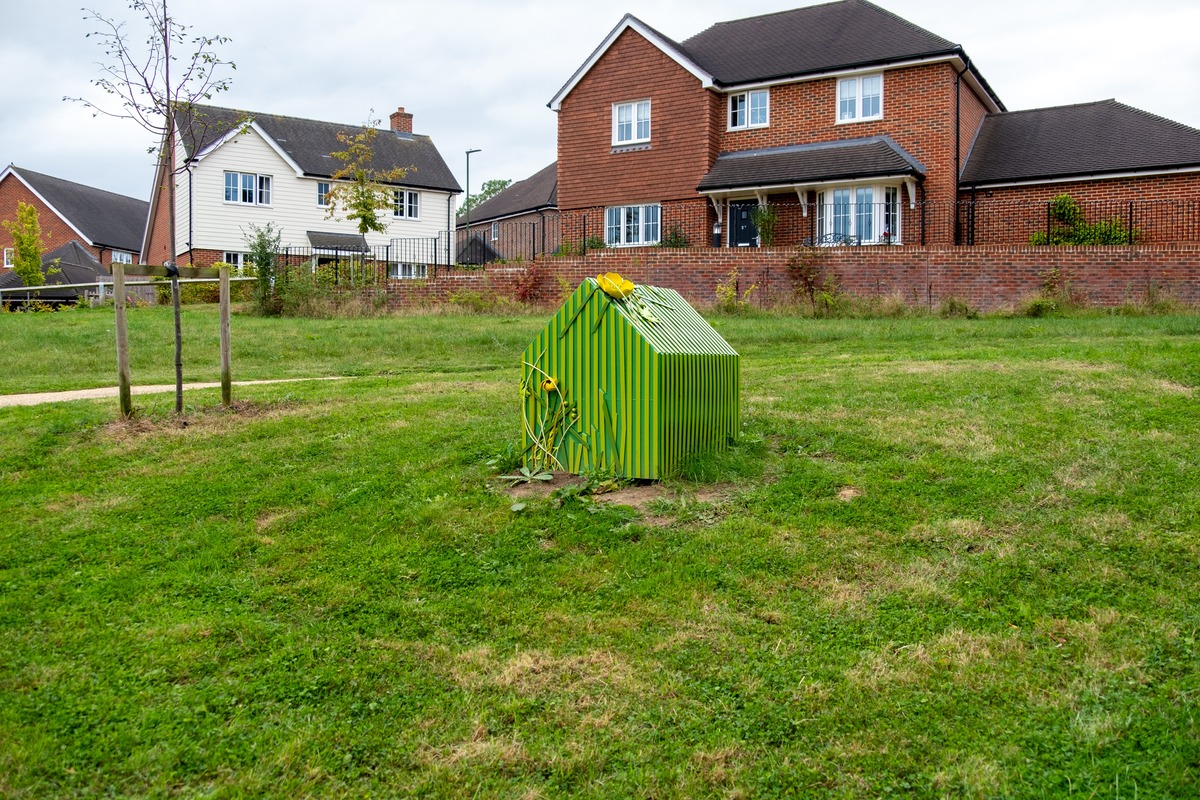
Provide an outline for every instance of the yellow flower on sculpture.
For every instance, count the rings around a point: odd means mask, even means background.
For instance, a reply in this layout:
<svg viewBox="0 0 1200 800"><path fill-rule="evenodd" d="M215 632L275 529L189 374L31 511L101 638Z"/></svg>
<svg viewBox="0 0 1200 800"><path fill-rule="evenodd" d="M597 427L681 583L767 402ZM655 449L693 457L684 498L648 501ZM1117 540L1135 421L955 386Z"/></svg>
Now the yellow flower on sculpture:
<svg viewBox="0 0 1200 800"><path fill-rule="evenodd" d="M540 386L543 391L550 392L556 391L558 387L558 383L557 380L551 377L547 377L541 382Z"/></svg>
<svg viewBox="0 0 1200 800"><path fill-rule="evenodd" d="M611 272L603 275L599 275L596 279L597 283L604 292L615 299L624 299L632 295L635 288L635 284L616 273Z"/></svg>

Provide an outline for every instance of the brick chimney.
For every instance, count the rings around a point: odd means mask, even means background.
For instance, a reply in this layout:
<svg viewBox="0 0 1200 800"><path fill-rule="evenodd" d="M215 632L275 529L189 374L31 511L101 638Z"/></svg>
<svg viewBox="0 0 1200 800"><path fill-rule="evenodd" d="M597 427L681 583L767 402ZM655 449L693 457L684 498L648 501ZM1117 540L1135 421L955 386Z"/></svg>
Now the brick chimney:
<svg viewBox="0 0 1200 800"><path fill-rule="evenodd" d="M412 134L413 130L413 115L410 113L406 113L403 107L398 107L397 111L390 115L390 127L393 131Z"/></svg>

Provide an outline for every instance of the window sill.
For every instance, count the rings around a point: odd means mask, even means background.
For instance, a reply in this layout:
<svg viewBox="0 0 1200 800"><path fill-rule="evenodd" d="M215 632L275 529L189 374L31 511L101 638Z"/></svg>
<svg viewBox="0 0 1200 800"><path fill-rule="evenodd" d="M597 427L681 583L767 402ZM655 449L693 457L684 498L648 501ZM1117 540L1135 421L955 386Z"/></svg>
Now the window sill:
<svg viewBox="0 0 1200 800"><path fill-rule="evenodd" d="M835 124L840 125L846 125L867 122L881 121L885 118L881 115L867 118L861 118L841 120L841 119L837 120Z"/></svg>
<svg viewBox="0 0 1200 800"><path fill-rule="evenodd" d="M766 124L749 125L734 127L727 127L727 132L737 132L751 130L765 129L770 127L770 123L764 123Z"/></svg>
<svg viewBox="0 0 1200 800"><path fill-rule="evenodd" d="M651 149L651 145L647 142L645 143L639 143L616 145L612 146L611 154L616 154L630 152L647 151Z"/></svg>

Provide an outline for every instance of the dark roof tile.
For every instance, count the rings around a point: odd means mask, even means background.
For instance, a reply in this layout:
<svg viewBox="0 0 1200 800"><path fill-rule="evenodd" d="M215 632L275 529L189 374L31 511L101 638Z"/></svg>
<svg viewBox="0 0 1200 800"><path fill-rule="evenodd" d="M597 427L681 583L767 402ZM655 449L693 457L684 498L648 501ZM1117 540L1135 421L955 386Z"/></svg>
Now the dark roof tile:
<svg viewBox="0 0 1200 800"><path fill-rule="evenodd" d="M306 231L311 246L315 249L354 252L371 252L364 235L360 234L353 234Z"/></svg>
<svg viewBox="0 0 1200 800"><path fill-rule="evenodd" d="M345 150L347 146L337 140L338 133L354 134L363 129L362 125L351 125L208 106L197 105L189 112L181 112L179 126L189 158L251 120L263 130L299 167L306 176L330 177L342 163L330 156L333 152ZM430 138L419 134L398 133L389 129L379 129L373 144L376 166L383 171L401 167L408 172L396 185L460 193L461 188Z"/></svg>
<svg viewBox="0 0 1200 800"><path fill-rule="evenodd" d="M964 185L1099 175L1110 173L1152 171L1200 165L1200 131L1109 99L1091 103L995 114L986 117L965 164L960 182Z"/></svg>
<svg viewBox="0 0 1200 800"><path fill-rule="evenodd" d="M557 161L528 178L512 184L496 195L472 209L470 216L472 224L488 222L494 220L557 207ZM465 225L466 217L460 214L457 222L461 225Z"/></svg>
<svg viewBox="0 0 1200 800"><path fill-rule="evenodd" d="M60 213L89 240L96 245L136 253L140 251L148 213L149 204L145 201L46 175L14 165L10 168L50 205Z"/></svg>
<svg viewBox="0 0 1200 800"><path fill-rule="evenodd" d="M48 268L55 267L59 271L45 278L45 285L56 285L86 283L93 283L101 280L110 281L109 272L77 241L73 240L43 256L43 273L48 272ZM44 290L38 294L41 299L72 299L78 296L80 290L72 289ZM25 285L18 274L11 271L0 277L0 289L18 288Z"/></svg>
<svg viewBox="0 0 1200 800"><path fill-rule="evenodd" d="M824 181L847 180L896 175L924 176L924 166L887 136L874 137L808 145L791 146L721 154L698 186L699 192L742 188L784 186Z"/></svg>
<svg viewBox="0 0 1200 800"><path fill-rule="evenodd" d="M878 64L957 51L957 45L864 0L842 0L834 2L716 24L681 43L682 51L712 73L718 84L729 85L796 76L862 65Z"/></svg>

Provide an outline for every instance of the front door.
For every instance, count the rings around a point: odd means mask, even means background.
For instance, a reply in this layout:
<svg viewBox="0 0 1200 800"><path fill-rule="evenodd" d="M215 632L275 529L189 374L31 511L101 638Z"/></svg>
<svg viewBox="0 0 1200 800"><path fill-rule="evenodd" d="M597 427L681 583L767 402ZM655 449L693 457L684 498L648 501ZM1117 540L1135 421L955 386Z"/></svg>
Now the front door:
<svg viewBox="0 0 1200 800"><path fill-rule="evenodd" d="M730 214L732 222L731 234L731 247L753 247L758 245L758 232L754 222L754 212L758 206L756 202L730 203Z"/></svg>

